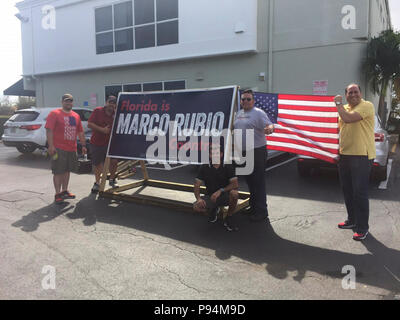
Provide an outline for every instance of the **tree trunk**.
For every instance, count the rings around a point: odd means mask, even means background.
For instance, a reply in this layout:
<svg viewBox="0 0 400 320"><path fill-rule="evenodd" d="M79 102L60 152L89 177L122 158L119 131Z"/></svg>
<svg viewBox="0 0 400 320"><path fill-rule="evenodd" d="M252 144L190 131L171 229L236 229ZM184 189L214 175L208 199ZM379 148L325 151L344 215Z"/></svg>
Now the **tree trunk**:
<svg viewBox="0 0 400 320"><path fill-rule="evenodd" d="M378 109L378 114L381 120L383 127L385 127L386 123L386 119L385 100L389 80L384 79L386 80L383 80L380 95Z"/></svg>

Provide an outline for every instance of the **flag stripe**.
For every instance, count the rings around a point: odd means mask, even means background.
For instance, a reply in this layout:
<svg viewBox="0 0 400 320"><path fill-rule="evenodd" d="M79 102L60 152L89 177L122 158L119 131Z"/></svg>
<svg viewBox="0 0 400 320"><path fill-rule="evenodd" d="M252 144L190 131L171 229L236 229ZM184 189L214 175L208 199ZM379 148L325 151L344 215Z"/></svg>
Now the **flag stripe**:
<svg viewBox="0 0 400 320"><path fill-rule="evenodd" d="M294 144L312 148L315 148L319 150L328 152L334 154L338 154L338 151L337 146L329 144L325 144L323 145L328 145L331 147L326 147L321 144L313 143L299 139L294 139L291 137L285 137L277 135L273 137L269 137L268 142L269 143L273 144L275 142L281 142L289 144Z"/></svg>
<svg viewBox="0 0 400 320"><path fill-rule="evenodd" d="M278 97L279 99L286 100L295 100L312 101L329 102L333 103L334 99L333 101L334 97L332 96L321 96L303 95L283 94L279 94Z"/></svg>
<svg viewBox="0 0 400 320"><path fill-rule="evenodd" d="M281 113L280 109L279 112L278 117L282 119L287 119L304 121L308 121L317 123L318 122L323 123L324 126L328 123L333 123L337 125L337 117L314 116L306 115L297 115Z"/></svg>
<svg viewBox="0 0 400 320"><path fill-rule="evenodd" d="M289 148L295 150L299 150L307 152L313 152L314 154L318 154L322 156L328 157L332 159L334 159L338 157L338 155L336 154L334 154L321 150L311 147L299 145L298 144L284 143L275 141L271 141L271 146L280 147L284 147Z"/></svg>
<svg viewBox="0 0 400 320"><path fill-rule="evenodd" d="M286 106L295 105L307 106L318 107L331 107L336 106L331 102L325 102L313 101L295 100L287 100L279 99L278 102L279 105L288 105Z"/></svg>
<svg viewBox="0 0 400 320"><path fill-rule="evenodd" d="M338 142L337 140L333 140L329 142L325 142L317 141L313 139L307 137L291 134L273 132L275 134L268 136L267 141L272 140L280 139L281 138L292 139L293 141L297 140L298 141L304 141L308 143L313 143L317 146L324 148L333 149L338 149Z"/></svg>
<svg viewBox="0 0 400 320"><path fill-rule="evenodd" d="M307 127L311 128L320 129L322 133L323 131L324 133L323 129L337 130L338 126L337 123L327 123L321 122L303 121L287 119L279 117L278 118L278 123L283 125L294 126L299 128L301 127ZM312 130L310 129L310 131L314 131ZM325 132L329 132L331 131L327 131ZM304 129L307 130L306 128Z"/></svg>
<svg viewBox="0 0 400 320"><path fill-rule="evenodd" d="M310 151L303 150L299 150L294 148L285 147L281 146L269 146L268 149L270 150L274 150L288 152L298 154L300 154L312 157L323 160L327 162L333 163L337 163L337 159L318 154L314 152Z"/></svg>
<svg viewBox="0 0 400 320"><path fill-rule="evenodd" d="M281 122L279 120L278 124L283 126L286 127L293 128L304 131L305 132L309 131L313 132L328 133L333 134L337 134L338 132L338 128L328 128L320 127L316 128L308 126L299 125L287 123Z"/></svg>
<svg viewBox="0 0 400 320"><path fill-rule="evenodd" d="M319 142L332 143L337 144L338 142L338 134L321 133L315 132L307 132L307 134L304 134L303 131L297 130L293 128L284 128L279 125L276 125L275 128L273 135L280 133L296 135L305 138L309 138L315 141Z"/></svg>
<svg viewBox="0 0 400 320"><path fill-rule="evenodd" d="M279 111L286 110L284 109L297 110L307 111L324 112L335 112L338 117L337 108L335 107L323 107L313 106L293 105L288 105L280 104L279 107Z"/></svg>

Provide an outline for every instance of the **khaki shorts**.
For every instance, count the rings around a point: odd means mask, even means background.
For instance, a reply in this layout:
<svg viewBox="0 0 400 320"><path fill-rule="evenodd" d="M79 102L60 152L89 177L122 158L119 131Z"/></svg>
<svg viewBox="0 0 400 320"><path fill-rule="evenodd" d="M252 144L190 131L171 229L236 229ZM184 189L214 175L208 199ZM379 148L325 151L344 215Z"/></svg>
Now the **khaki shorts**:
<svg viewBox="0 0 400 320"><path fill-rule="evenodd" d="M52 158L51 165L52 173L57 175L59 174L63 174L69 172L76 172L78 163L77 159L77 155L76 151L71 152L62 150L57 148L56 149L57 155L58 155L56 160L54 160L54 155Z"/></svg>

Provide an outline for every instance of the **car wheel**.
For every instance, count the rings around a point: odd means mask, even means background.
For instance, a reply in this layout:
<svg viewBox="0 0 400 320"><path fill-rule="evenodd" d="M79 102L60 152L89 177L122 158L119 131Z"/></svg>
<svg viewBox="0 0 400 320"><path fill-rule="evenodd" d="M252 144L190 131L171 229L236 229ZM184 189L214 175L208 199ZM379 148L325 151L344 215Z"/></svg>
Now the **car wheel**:
<svg viewBox="0 0 400 320"><path fill-rule="evenodd" d="M24 154L29 153L35 152L34 151L38 148L34 146L29 144L23 144L21 145L20 145L16 147L18 151Z"/></svg>

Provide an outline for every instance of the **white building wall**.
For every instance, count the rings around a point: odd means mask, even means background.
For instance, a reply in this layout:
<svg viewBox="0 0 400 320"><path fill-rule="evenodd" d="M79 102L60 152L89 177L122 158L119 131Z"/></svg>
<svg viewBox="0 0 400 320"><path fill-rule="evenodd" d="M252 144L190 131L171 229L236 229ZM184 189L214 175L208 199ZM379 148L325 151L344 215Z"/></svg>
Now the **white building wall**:
<svg viewBox="0 0 400 320"><path fill-rule="evenodd" d="M167 61L209 56L247 52L255 52L257 48L257 0L246 0L245 11L241 0L179 0L179 43L170 45L132 50L103 54L96 54L95 8L119 2L107 0L57 0L55 1L26 1L19 5L21 14L30 18L29 22L22 25L23 58L24 56L23 71L24 75L36 75L60 72L76 71L109 67ZM45 4L50 4L55 7L56 19L56 29L44 29L41 22L45 18L41 10ZM234 32L237 27L244 32Z"/></svg>

